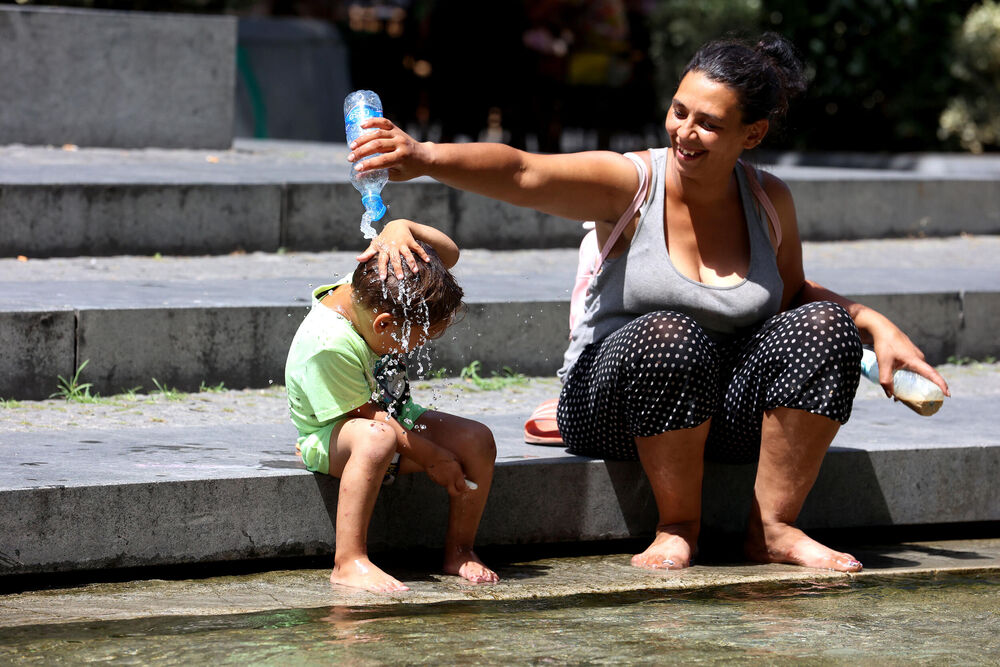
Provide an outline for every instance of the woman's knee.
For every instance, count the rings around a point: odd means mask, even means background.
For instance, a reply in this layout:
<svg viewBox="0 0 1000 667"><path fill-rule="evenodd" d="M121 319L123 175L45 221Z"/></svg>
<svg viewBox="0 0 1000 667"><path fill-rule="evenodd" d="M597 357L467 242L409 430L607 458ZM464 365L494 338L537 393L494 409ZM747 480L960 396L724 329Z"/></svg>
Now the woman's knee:
<svg viewBox="0 0 1000 667"><path fill-rule="evenodd" d="M655 368L671 375L700 375L715 372L718 362L718 356L714 344L697 322L689 316L671 311L657 311L643 316L630 323L623 351L630 366L642 372Z"/></svg>
<svg viewBox="0 0 1000 667"><path fill-rule="evenodd" d="M847 364L858 365L862 354L860 335L856 325L850 315L844 307L836 303L828 301L809 303L796 310L801 311L800 322L800 329L803 335L802 345L808 347L812 352L824 354L828 357Z"/></svg>

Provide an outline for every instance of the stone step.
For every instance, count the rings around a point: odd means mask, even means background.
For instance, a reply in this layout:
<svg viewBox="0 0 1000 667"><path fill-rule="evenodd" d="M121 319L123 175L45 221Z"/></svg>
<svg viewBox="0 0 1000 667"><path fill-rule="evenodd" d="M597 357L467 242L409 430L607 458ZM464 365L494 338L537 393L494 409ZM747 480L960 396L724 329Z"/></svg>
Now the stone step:
<svg viewBox="0 0 1000 667"><path fill-rule="evenodd" d="M70 378L84 361L89 362L80 377L103 395L157 383L192 391L203 383L241 388L281 383L287 346L306 310L311 289L353 269L355 253L259 254L216 257L169 257L161 259L130 257L0 261L0 398L43 399L57 390L57 377ZM942 363L950 356L980 358L1000 355L994 332L1000 327L1000 269L994 259L1000 251L1000 237L965 237L961 238L805 244L805 257L810 276L835 290L871 305L898 323L924 351L931 363ZM560 367L568 333L568 300L576 269L576 250L556 249L528 251L465 251L455 270L469 305L467 317L430 346L433 367L452 375L478 359L486 372L507 366L529 375L552 375Z"/></svg>
<svg viewBox="0 0 1000 667"><path fill-rule="evenodd" d="M281 557L332 553L337 480L305 471L294 455L294 430L287 419L281 391L198 394L180 399L133 397L131 406L45 402L0 408L0 575ZM925 419L884 398L873 384L861 385L851 421L839 432L799 522L806 530L1000 521L1000 497L993 491L1000 468L1000 440L992 418L1000 392L1000 365L942 367L954 393L937 415ZM414 383L415 400L482 421L493 429L499 450L494 485L477 541L481 546L600 540L649 536L656 519L651 491L638 463L597 461L573 456L558 447L523 444L521 426L534 404L559 390L554 380L538 378L498 391L477 391L467 383L445 380ZM448 497L423 475L412 475L381 491L368 536L373 550L439 547L443 540ZM753 482L753 466L708 464L703 494L705 528L728 533L742 531Z"/></svg>
<svg viewBox="0 0 1000 667"><path fill-rule="evenodd" d="M232 145L236 64L237 21L235 17L66 8L2 6L0 12L0 88L4 91L0 144L19 144L99 146L125 148L147 147L228 149ZM3 215L5 235L8 230L8 215Z"/></svg>
<svg viewBox="0 0 1000 667"><path fill-rule="evenodd" d="M219 254L236 250L251 251L353 249L359 245L360 198L348 182L345 145L237 139L232 150L157 150L63 149L12 145L0 148L0 216L3 220L0 256L23 255L33 257L129 254ZM795 195L802 238L809 240L834 240L1000 233L1000 167L993 157L970 163L965 156L945 156L935 163L912 161L907 169L849 169L778 164L772 171L787 182ZM463 247L499 249L569 247L577 245L582 233L577 224L448 188L426 178L389 185L384 193L392 217L410 217L443 229Z"/></svg>

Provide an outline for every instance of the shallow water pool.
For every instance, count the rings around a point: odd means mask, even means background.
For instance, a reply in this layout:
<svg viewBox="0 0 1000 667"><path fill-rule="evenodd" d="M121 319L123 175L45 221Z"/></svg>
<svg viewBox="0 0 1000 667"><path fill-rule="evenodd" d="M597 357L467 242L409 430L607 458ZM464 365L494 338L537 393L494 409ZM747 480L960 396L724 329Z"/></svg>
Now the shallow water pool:
<svg viewBox="0 0 1000 667"><path fill-rule="evenodd" d="M166 617L126 621L41 625L0 629L0 663L43 664L110 662L117 664L443 664L558 663L705 664L750 660L771 664L818 663L997 664L1000 660L1000 574L973 576L867 578L819 583L732 586L694 592L663 591L608 595L582 595L540 600L451 602L435 604L398 604L373 607L333 607L208 617Z"/></svg>

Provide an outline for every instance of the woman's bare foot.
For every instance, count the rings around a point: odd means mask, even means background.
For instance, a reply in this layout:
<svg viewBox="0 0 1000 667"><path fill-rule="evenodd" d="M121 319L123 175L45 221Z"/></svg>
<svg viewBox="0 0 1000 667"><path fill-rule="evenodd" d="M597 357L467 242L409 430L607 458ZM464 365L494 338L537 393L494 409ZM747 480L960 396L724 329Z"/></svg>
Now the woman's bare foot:
<svg viewBox="0 0 1000 667"><path fill-rule="evenodd" d="M657 527L655 539L646 550L632 557L631 562L632 566L648 569L683 569L689 567L692 559L697 549L697 528L679 524Z"/></svg>
<svg viewBox="0 0 1000 667"><path fill-rule="evenodd" d="M472 549L446 550L446 557L443 569L445 573L459 576L474 584L489 583L495 583L499 581L498 575L487 567L478 557Z"/></svg>
<svg viewBox="0 0 1000 667"><path fill-rule="evenodd" d="M768 563L785 563L815 568L827 569L844 572L856 572L862 570L862 564L851 555L831 549L807 536L803 531L788 524L777 523L766 527L751 524L744 547L746 556L753 561Z"/></svg>
<svg viewBox="0 0 1000 667"><path fill-rule="evenodd" d="M345 564L336 564L330 576L331 583L370 591L378 593L400 592L410 590L407 586L383 571L366 558L357 558L349 561Z"/></svg>

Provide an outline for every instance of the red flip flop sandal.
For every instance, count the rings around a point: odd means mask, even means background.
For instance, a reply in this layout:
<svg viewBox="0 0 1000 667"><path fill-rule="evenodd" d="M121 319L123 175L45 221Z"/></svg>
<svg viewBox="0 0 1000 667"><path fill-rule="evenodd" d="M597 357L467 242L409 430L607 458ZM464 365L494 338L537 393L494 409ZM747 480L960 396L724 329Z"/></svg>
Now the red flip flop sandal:
<svg viewBox="0 0 1000 667"><path fill-rule="evenodd" d="M558 397L541 402L524 424L524 439L526 443L544 445L557 445L564 444L558 429L556 418Z"/></svg>

